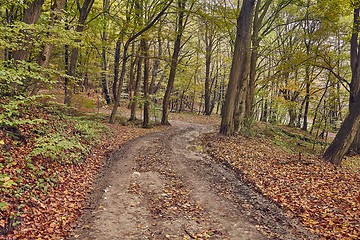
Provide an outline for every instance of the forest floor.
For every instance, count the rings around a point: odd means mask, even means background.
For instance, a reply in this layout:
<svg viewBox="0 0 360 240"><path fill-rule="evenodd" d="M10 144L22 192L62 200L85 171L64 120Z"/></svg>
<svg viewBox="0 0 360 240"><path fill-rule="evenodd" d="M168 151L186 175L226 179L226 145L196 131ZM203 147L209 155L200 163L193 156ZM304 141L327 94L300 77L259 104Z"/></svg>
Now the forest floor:
<svg viewBox="0 0 360 240"><path fill-rule="evenodd" d="M211 126L177 121L171 121L172 127L164 131L138 138L128 143L118 151L113 153L101 175L96 182L96 186L89 205L78 228L72 234L72 239L118 239L121 235L121 239L266 239L270 238L283 239L305 239L314 238L297 220L288 217L285 212L241 179L238 174L226 166L209 158L193 140L202 134L212 130Z"/></svg>
<svg viewBox="0 0 360 240"><path fill-rule="evenodd" d="M125 118L117 118L117 124L106 124L108 109L92 110L91 114L76 116L68 109L50 104L35 104L35 107L21 101L0 109L0 113L16 120L18 133L11 128L4 128L0 133L0 239L175 239L357 239L360 234L360 162L358 157L348 157L342 166L337 168L324 162L318 157L327 145L320 139L314 139L309 133L284 126L258 124L241 136L223 137L216 134L220 117L183 113L170 113L171 127L155 127L151 129L144 129L126 122ZM127 110L121 109L121 114L128 115Z"/></svg>

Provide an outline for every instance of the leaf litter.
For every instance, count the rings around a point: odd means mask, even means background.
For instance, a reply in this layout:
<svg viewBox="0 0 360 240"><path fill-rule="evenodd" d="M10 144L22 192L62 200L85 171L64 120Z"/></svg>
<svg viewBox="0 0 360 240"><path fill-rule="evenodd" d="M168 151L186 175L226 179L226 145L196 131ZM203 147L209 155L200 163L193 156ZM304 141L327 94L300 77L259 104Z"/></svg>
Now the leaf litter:
<svg viewBox="0 0 360 240"><path fill-rule="evenodd" d="M101 138L93 144L85 135L79 139L80 143L89 148L85 151L80 151L83 149L74 148L62 151L64 155L52 157L45 154L31 156L38 138L48 134L55 133L61 128L68 134L77 138L81 134L73 127L78 123L74 120L58 116L46 108L25 106L19 113L25 119L41 118L47 121L35 126L27 123L19 124L18 129L26 141L17 140L5 131L0 131L0 239L64 239L75 224L85 205L86 199L92 188L92 184L109 153L118 148L128 140L164 129L160 127L149 129L144 129L132 126L108 125L112 132L98 132Z"/></svg>
<svg viewBox="0 0 360 240"><path fill-rule="evenodd" d="M263 194L287 210L289 214L300 218L301 222L313 232L325 239L357 239L360 235L360 177L358 171L353 171L347 168L337 168L332 165L313 155L304 155L299 158L299 153L290 153L272 144L270 138L264 137L245 137L241 136L231 137L223 137L216 134L208 134L203 140L209 155L221 162L228 162L232 168L240 171L242 176Z"/></svg>

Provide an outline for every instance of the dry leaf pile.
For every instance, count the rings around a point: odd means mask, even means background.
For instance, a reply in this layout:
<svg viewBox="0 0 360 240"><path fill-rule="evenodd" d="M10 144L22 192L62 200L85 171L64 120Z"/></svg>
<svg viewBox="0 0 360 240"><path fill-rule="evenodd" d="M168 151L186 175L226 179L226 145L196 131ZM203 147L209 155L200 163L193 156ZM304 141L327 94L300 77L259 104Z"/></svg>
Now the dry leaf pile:
<svg viewBox="0 0 360 240"><path fill-rule="evenodd" d="M228 138L211 135L204 137L209 153L218 160L229 162L232 167L239 170L244 178L252 183L265 195L288 210L294 215L300 218L303 223L315 233L327 239L358 239L360 235L360 179L359 172L352 172L347 169L337 168L316 157L302 156L288 153L271 144L271 139L261 138L232 137Z"/></svg>

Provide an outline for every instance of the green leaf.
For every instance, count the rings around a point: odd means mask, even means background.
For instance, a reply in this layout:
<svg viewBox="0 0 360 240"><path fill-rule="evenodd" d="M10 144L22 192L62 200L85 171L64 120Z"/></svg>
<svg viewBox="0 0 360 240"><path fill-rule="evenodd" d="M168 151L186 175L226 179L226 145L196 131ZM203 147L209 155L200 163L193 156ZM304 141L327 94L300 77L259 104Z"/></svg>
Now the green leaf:
<svg viewBox="0 0 360 240"><path fill-rule="evenodd" d="M5 182L1 185L6 188L10 188L14 185L17 185L13 180L9 180Z"/></svg>
<svg viewBox="0 0 360 240"><path fill-rule="evenodd" d="M6 202L0 202L0 210L3 211L7 210L8 206Z"/></svg>

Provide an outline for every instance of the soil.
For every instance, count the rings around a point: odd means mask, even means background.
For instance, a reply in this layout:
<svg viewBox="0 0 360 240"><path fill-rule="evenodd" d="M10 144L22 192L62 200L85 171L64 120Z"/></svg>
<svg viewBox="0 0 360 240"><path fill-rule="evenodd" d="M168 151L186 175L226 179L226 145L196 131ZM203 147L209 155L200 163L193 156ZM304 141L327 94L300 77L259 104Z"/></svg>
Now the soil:
<svg viewBox="0 0 360 240"><path fill-rule="evenodd" d="M152 134L130 141L117 151L107 160L107 164L98 178L87 207L76 228L71 235L71 239L228 239L316 239L294 218L257 191L243 179L240 172L235 171L225 164L217 162L206 155L202 147L193 141L202 134L212 130L210 126L176 121L171 121L172 127L162 132Z"/></svg>

